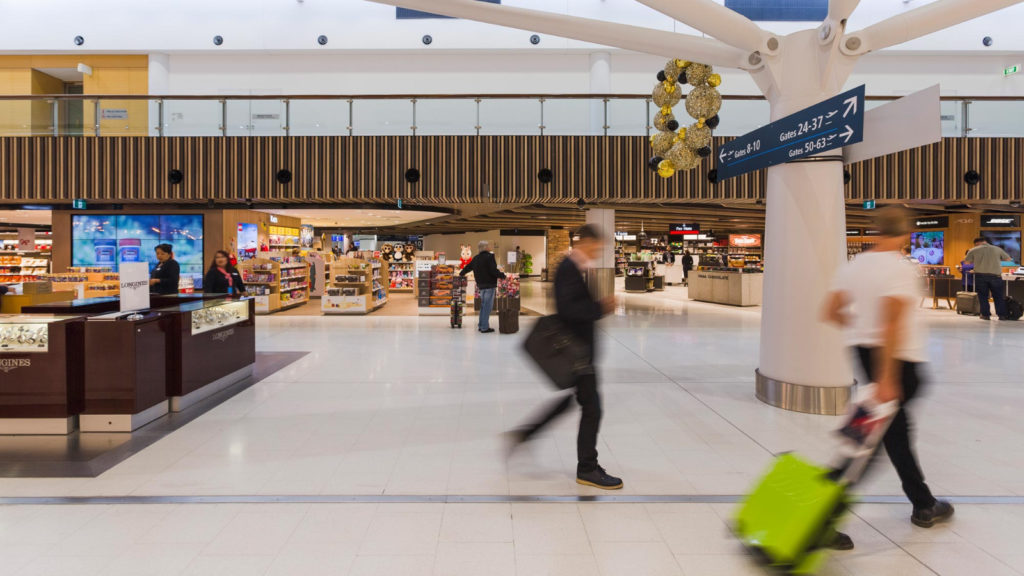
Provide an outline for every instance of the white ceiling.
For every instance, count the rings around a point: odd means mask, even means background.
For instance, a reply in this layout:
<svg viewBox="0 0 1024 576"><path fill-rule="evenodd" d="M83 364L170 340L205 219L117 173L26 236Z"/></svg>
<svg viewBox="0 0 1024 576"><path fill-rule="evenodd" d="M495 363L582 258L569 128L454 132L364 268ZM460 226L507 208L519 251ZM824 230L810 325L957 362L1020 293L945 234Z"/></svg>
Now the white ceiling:
<svg viewBox="0 0 1024 576"><path fill-rule="evenodd" d="M443 212L407 209L398 210L380 209L284 209L280 210L263 210L269 213L300 218L303 224L308 224L318 227L358 228L401 226L449 215Z"/></svg>

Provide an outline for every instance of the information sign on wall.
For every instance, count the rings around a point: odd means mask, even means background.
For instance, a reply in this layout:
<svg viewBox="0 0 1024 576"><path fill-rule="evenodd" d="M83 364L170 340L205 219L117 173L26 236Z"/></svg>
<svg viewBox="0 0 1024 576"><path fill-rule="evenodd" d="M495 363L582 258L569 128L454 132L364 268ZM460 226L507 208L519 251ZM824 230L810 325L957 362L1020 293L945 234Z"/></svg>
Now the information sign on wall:
<svg viewBox="0 0 1024 576"><path fill-rule="evenodd" d="M672 236L696 236L700 235L700 226L696 223L680 223L678 224L670 224L669 229L669 234Z"/></svg>
<svg viewBox="0 0 1024 576"><path fill-rule="evenodd" d="M1017 215L986 215L981 217L980 226L990 228L1020 228L1020 217Z"/></svg>
<svg viewBox="0 0 1024 576"><path fill-rule="evenodd" d="M942 217L929 217L917 218L914 222L915 227L921 229L928 229L949 228L949 218L945 216Z"/></svg>

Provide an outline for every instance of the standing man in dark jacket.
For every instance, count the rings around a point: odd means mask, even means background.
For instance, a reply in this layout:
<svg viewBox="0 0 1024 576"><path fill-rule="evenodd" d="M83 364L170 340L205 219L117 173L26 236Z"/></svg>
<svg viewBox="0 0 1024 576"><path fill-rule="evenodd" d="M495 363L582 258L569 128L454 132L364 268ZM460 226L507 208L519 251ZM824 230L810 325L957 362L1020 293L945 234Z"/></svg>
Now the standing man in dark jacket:
<svg viewBox="0 0 1024 576"><path fill-rule="evenodd" d="M684 278L688 280L688 273L692 270L694 265L694 261L693 257L689 251L686 251L682 259L682 262L684 274Z"/></svg>
<svg viewBox="0 0 1024 576"><path fill-rule="evenodd" d="M498 270L495 257L490 250L489 241L483 240L478 243L479 252L461 272L460 276L466 276L469 272L473 272L475 281L480 292L481 305L478 329L481 333L492 333L496 331L489 326L489 321L494 302L497 280L505 278L505 274Z"/></svg>
<svg viewBox="0 0 1024 576"><path fill-rule="evenodd" d="M599 256L602 248L602 235L594 225L584 225L577 233L579 240L575 242L572 252L558 266L554 282L556 314L571 334L589 349L592 365L595 357L595 323L604 315L614 310L614 299L609 297L599 301L594 299L584 280L584 274L591 262ZM577 483L607 490L622 489L622 480L608 474L598 463L597 439L602 415L602 409L595 369L577 378L575 387L576 397L582 411L577 441ZM513 447L531 438L543 429L570 406L572 397L566 396L550 406L536 423L511 433Z"/></svg>

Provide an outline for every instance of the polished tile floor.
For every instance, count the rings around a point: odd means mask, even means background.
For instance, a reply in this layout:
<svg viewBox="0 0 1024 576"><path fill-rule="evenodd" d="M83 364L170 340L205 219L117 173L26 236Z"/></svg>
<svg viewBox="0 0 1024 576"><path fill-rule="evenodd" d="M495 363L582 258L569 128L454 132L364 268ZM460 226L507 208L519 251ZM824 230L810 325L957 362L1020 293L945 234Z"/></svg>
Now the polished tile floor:
<svg viewBox="0 0 1024 576"><path fill-rule="evenodd" d="M603 321L601 374L606 414L599 447L603 464L627 483L615 500L586 501L600 492L573 483L575 414L507 462L499 436L554 396L519 353L522 335L482 335L471 329L450 330L446 318L273 316L259 319L258 349L269 352L302 351L308 354L96 478L4 478L0 488L0 573L23 575L193 574L502 575L674 575L697 576L761 574L726 531L734 503L778 451L796 450L818 460L828 456L835 419L784 412L758 403L751 392L758 345L759 311L687 302L683 287L661 293L625 296L616 315ZM1022 459L1024 324L983 321L930 310L931 389L915 410L921 462L936 493L957 498L957 516L953 523L927 530L910 525L897 480L885 462L862 486L864 501L846 523L858 549L831 557L826 575L1024 575L1024 463ZM524 306L543 311L549 305L539 284L524 285Z"/></svg>

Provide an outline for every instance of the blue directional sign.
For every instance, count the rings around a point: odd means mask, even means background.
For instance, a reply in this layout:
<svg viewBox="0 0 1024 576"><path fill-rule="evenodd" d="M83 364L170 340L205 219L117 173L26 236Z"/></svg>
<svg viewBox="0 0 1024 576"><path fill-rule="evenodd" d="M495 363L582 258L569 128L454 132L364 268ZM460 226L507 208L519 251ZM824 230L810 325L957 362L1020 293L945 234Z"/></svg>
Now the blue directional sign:
<svg viewBox="0 0 1024 576"><path fill-rule="evenodd" d="M717 177L719 181L753 171L853 144L863 140L863 123L865 87L863 85L769 124L727 143L720 148L718 155Z"/></svg>

